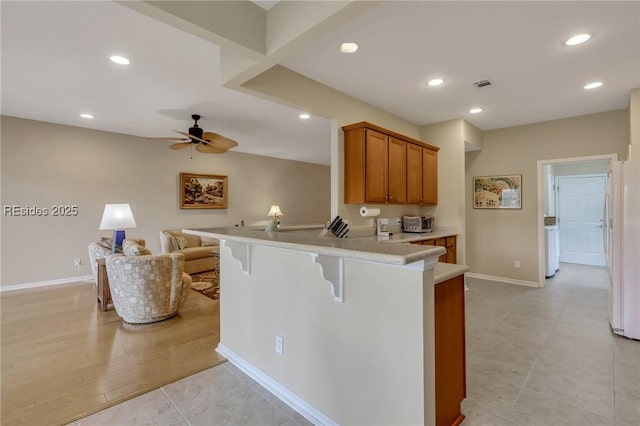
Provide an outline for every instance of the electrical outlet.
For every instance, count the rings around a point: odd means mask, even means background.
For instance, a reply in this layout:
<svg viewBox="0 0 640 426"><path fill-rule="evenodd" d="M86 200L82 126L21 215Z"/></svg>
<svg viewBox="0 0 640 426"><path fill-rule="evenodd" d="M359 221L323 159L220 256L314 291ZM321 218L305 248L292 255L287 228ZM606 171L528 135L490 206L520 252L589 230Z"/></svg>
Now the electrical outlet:
<svg viewBox="0 0 640 426"><path fill-rule="evenodd" d="M74 266L80 266L81 264L81 258L75 258L74 261Z"/></svg>
<svg viewBox="0 0 640 426"><path fill-rule="evenodd" d="M283 355L283 338L280 336L276 336L276 340L275 349L278 354Z"/></svg>
<svg viewBox="0 0 640 426"><path fill-rule="evenodd" d="M514 267L516 268L520 268L520 262L519 260L515 260L514 263Z"/></svg>

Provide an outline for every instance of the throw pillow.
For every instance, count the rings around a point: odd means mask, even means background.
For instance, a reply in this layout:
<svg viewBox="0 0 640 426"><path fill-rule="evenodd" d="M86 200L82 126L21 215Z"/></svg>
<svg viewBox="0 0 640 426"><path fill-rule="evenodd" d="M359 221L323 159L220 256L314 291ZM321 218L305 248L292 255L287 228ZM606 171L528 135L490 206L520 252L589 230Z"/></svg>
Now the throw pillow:
<svg viewBox="0 0 640 426"><path fill-rule="evenodd" d="M180 250L189 247L188 243L185 237L183 236L178 236L174 238L176 238L176 241Z"/></svg>
<svg viewBox="0 0 640 426"><path fill-rule="evenodd" d="M150 255L152 254L150 250L132 240L125 239L123 242L123 254L126 256L131 256Z"/></svg>
<svg viewBox="0 0 640 426"><path fill-rule="evenodd" d="M113 238L109 237L101 237L101 240L97 243L105 249L112 250ZM116 248L115 252L118 253L122 253L122 248L118 246L116 246Z"/></svg>
<svg viewBox="0 0 640 426"><path fill-rule="evenodd" d="M169 246L170 244L169 250L170 252L175 251L179 249L178 244L176 240L176 237L171 233L167 231L162 232L169 240Z"/></svg>

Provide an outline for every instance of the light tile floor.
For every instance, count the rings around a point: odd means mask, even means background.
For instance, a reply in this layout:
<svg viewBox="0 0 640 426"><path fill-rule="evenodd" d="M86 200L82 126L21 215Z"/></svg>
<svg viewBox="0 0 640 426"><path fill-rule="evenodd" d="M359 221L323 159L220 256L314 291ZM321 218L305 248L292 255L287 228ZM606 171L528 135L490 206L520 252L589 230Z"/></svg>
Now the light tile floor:
<svg viewBox="0 0 640 426"><path fill-rule="evenodd" d="M556 276L548 280L544 289L528 288L468 278L469 289L466 293L467 351L467 398L462 405L466 417L463 426L494 425L640 426L640 342L617 336L610 331L608 320L608 274L607 269L563 263Z"/></svg>
<svg viewBox="0 0 640 426"><path fill-rule="evenodd" d="M608 323L608 278L606 269L562 263L561 269L547 284L544 290L468 278L469 289L466 293L467 335L467 399L463 402L464 426L566 425L571 426L593 425L640 426L640 343L611 334ZM98 425L290 425L309 424L304 418L277 399L229 363L225 363L79 420L75 426Z"/></svg>
<svg viewBox="0 0 640 426"><path fill-rule="evenodd" d="M253 425L280 425L284 426L311 425L308 421L259 385L228 362L224 363L109 408L69 424L76 426L100 425L109 426L132 426L147 425L170 426L226 425L230 426Z"/></svg>

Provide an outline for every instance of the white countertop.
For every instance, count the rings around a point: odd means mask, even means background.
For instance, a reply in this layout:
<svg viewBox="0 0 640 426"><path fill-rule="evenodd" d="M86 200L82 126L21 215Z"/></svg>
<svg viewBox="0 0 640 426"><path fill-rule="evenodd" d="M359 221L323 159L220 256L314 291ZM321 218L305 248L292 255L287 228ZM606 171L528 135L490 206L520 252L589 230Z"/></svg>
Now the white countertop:
<svg viewBox="0 0 640 426"><path fill-rule="evenodd" d="M443 227L441 228L437 228L434 232L428 233L394 233L388 237L380 236L357 237L358 240L362 240L398 243L408 243L418 241L428 240L452 236L456 236L458 233L453 227Z"/></svg>
<svg viewBox="0 0 640 426"><path fill-rule="evenodd" d="M438 284L465 273L465 272L469 271L469 267L465 265L461 265L446 263L438 262L435 268L434 273L434 280L435 284Z"/></svg>
<svg viewBox="0 0 640 426"><path fill-rule="evenodd" d="M373 237L339 239L332 237L321 237L317 235L317 230L266 232L258 229L232 228L211 228L183 229L182 232L189 234L265 246L277 247L326 255L396 265L404 265L428 258L438 257L446 252L445 247L404 244L388 244L378 241Z"/></svg>

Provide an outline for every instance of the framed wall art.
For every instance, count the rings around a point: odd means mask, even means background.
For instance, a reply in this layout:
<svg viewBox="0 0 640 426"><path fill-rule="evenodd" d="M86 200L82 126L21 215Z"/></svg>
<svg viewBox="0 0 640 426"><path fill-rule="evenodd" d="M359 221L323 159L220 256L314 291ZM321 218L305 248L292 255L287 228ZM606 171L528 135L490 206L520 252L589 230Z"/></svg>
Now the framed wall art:
<svg viewBox="0 0 640 426"><path fill-rule="evenodd" d="M226 209L228 206L228 177L221 175L195 174L182 172L180 175L180 197L182 209Z"/></svg>
<svg viewBox="0 0 640 426"><path fill-rule="evenodd" d="M473 177L473 205L474 209L521 209L522 183L522 175L500 175L496 176L489 176Z"/></svg>

